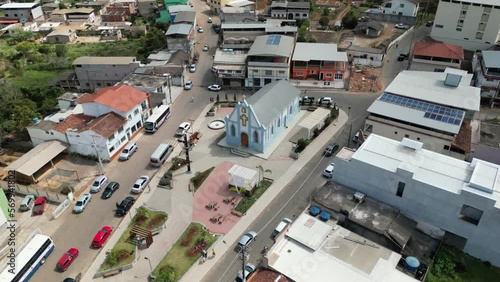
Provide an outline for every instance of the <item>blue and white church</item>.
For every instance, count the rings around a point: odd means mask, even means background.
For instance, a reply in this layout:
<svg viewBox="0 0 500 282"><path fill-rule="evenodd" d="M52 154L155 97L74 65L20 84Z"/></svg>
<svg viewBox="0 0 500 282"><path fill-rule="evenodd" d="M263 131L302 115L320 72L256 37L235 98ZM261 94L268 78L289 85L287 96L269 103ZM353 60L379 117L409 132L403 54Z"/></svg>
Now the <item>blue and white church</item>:
<svg viewBox="0 0 500 282"><path fill-rule="evenodd" d="M287 80L280 80L266 85L257 92L237 103L232 113L225 117L226 127L226 144L235 146L236 148L241 147L248 148L259 153L264 153L269 146L283 130L285 130L291 122L298 114L300 110L299 102L300 90L292 85Z"/></svg>

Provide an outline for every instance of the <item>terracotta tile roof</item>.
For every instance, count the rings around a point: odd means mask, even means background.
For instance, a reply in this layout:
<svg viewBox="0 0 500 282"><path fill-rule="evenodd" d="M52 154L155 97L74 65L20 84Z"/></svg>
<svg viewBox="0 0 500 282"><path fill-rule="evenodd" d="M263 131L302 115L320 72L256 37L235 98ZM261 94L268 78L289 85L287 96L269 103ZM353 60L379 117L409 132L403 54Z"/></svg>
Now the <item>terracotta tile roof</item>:
<svg viewBox="0 0 500 282"><path fill-rule="evenodd" d="M413 54L415 55L436 57L453 59L464 60L464 51L462 47L450 44L438 42L417 42L414 46Z"/></svg>
<svg viewBox="0 0 500 282"><path fill-rule="evenodd" d="M75 114L68 116L65 120L54 127L53 129L59 132L64 133L70 128L75 129L78 133L83 132L91 130L98 134L106 139L110 137L121 127L125 124L127 120L123 117L113 112L111 112L96 118L92 117L81 114Z"/></svg>
<svg viewBox="0 0 500 282"><path fill-rule="evenodd" d="M93 102L101 104L118 111L123 113L127 113L140 103L147 99L148 94L133 87L126 85L118 85L116 86L106 87L98 90L93 94L86 94L76 100L76 102L81 104L86 103Z"/></svg>
<svg viewBox="0 0 500 282"><path fill-rule="evenodd" d="M258 270L252 274L250 278L245 281L250 282L271 282L269 281L276 282L286 282L291 281L288 279L283 275L279 273L269 270Z"/></svg>
<svg viewBox="0 0 500 282"><path fill-rule="evenodd" d="M452 146L457 148L467 153L471 152L471 141L472 127L464 122L461 127L460 130L456 136L452 143Z"/></svg>

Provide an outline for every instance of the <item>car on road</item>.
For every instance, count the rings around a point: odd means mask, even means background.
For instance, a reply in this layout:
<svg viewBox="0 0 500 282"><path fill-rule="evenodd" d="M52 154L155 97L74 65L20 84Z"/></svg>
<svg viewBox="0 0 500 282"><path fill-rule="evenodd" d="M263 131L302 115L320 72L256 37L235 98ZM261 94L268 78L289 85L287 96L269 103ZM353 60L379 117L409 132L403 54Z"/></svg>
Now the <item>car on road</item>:
<svg viewBox="0 0 500 282"><path fill-rule="evenodd" d="M277 237L288 225L292 223L292 220L288 218L283 218L278 225L277 225L272 234L273 239Z"/></svg>
<svg viewBox="0 0 500 282"><path fill-rule="evenodd" d="M213 22L211 17L210 16L207 20L207 23L212 23Z"/></svg>
<svg viewBox="0 0 500 282"><path fill-rule="evenodd" d="M205 44L202 50L205 52L209 50L209 48L208 44Z"/></svg>
<svg viewBox="0 0 500 282"><path fill-rule="evenodd" d="M58 261L56 267L59 271L63 272L67 270L73 262L78 256L79 254L79 250L75 248L70 248L67 252L63 254L61 258Z"/></svg>
<svg viewBox="0 0 500 282"><path fill-rule="evenodd" d="M91 193L95 193L100 192L101 189L107 184L108 180L108 178L104 175L100 175L102 176L97 176L91 186L90 191Z"/></svg>
<svg viewBox="0 0 500 282"><path fill-rule="evenodd" d="M116 209L117 207L115 214L118 216L123 216L128 213L128 212L134 204L135 203L135 199L134 198L129 196L130 197L126 197L120 204L116 203Z"/></svg>
<svg viewBox="0 0 500 282"><path fill-rule="evenodd" d="M182 123L181 123L175 133L176 136L182 136L187 133L187 132L191 125L189 122L184 122Z"/></svg>
<svg viewBox="0 0 500 282"><path fill-rule="evenodd" d="M253 231L249 231L241 237L241 238L238 242L237 249L239 253L243 248L247 248L248 247L256 240L257 234L257 233Z"/></svg>
<svg viewBox="0 0 500 282"><path fill-rule="evenodd" d="M191 64L189 67L189 72L191 73L195 73L196 71L196 64Z"/></svg>
<svg viewBox="0 0 500 282"><path fill-rule="evenodd" d="M408 58L408 54L400 54L397 59L399 61L403 61L407 59Z"/></svg>
<svg viewBox="0 0 500 282"><path fill-rule="evenodd" d="M193 84L192 80L187 80L189 81L185 82L184 89L187 90L191 90L193 86Z"/></svg>
<svg viewBox="0 0 500 282"><path fill-rule="evenodd" d="M138 178L132 187L131 190L132 193L138 194L142 192L149 182L149 176L145 175L143 175Z"/></svg>
<svg viewBox="0 0 500 282"><path fill-rule="evenodd" d="M299 98L299 102L306 104L307 103L311 103L312 100L313 104L316 99L315 97L309 96L304 96Z"/></svg>
<svg viewBox="0 0 500 282"><path fill-rule="evenodd" d="M110 236L113 230L112 227L108 226L103 226L96 234L93 239L92 244L93 247L96 248L101 248L105 243Z"/></svg>
<svg viewBox="0 0 500 282"><path fill-rule="evenodd" d="M334 163L330 163L325 169L323 172L323 176L324 176L328 178L332 178L334 169Z"/></svg>
<svg viewBox="0 0 500 282"><path fill-rule="evenodd" d="M433 21L427 21L426 26L427 27L432 27L434 23Z"/></svg>
<svg viewBox="0 0 500 282"><path fill-rule="evenodd" d="M337 151L339 147L339 144L335 143L332 143L326 147L323 154L328 157L332 155L333 155L333 153Z"/></svg>
<svg viewBox="0 0 500 282"><path fill-rule="evenodd" d="M46 197L40 197L36 199L35 198L34 204L32 210L32 215L40 215L44 213L46 205L47 199Z"/></svg>
<svg viewBox="0 0 500 282"><path fill-rule="evenodd" d="M246 264L244 269L244 273L240 270L237 275L237 276L234 281L236 282L240 282L247 281L250 277L255 271L256 270L256 266L254 264L250 263L249 263L247 264Z"/></svg>
<svg viewBox="0 0 500 282"><path fill-rule="evenodd" d="M320 97L322 98L318 98L317 103L320 105L325 104L325 105L329 104L333 104L333 99L330 97Z"/></svg>
<svg viewBox="0 0 500 282"><path fill-rule="evenodd" d="M138 150L137 145L135 142L129 142L122 151L119 156L119 160L123 161L126 160L127 160Z"/></svg>
<svg viewBox="0 0 500 282"><path fill-rule="evenodd" d="M201 33L205 32L204 31L202 27L200 25L198 28L198 32Z"/></svg>
<svg viewBox="0 0 500 282"><path fill-rule="evenodd" d="M19 210L22 211L26 211L30 210L33 206L36 199L36 196L34 195L26 195L21 202Z"/></svg>
<svg viewBox="0 0 500 282"><path fill-rule="evenodd" d="M208 90L213 91L219 91L221 90L221 86L217 84L213 84L209 86L208 85Z"/></svg>
<svg viewBox="0 0 500 282"><path fill-rule="evenodd" d="M79 197L73 209L73 213L82 213L91 201L91 194L89 193L85 193Z"/></svg>
<svg viewBox="0 0 500 282"><path fill-rule="evenodd" d="M120 186L119 183L112 181L106 187L101 195L101 198L104 199L108 199L112 196L115 191L119 189Z"/></svg>
<svg viewBox="0 0 500 282"><path fill-rule="evenodd" d="M401 29L405 30L409 29L409 26L402 23L399 23L395 25L396 30L397 29Z"/></svg>
<svg viewBox="0 0 500 282"><path fill-rule="evenodd" d="M213 27L214 32L219 33L221 29L221 26L216 24L212 24L212 29Z"/></svg>

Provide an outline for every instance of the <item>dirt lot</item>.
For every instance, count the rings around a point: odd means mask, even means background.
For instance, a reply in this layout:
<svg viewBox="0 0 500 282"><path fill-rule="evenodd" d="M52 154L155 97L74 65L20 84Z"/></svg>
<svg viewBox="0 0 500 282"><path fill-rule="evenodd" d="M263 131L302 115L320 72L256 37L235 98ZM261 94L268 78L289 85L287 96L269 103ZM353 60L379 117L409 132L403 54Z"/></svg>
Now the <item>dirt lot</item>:
<svg viewBox="0 0 500 282"><path fill-rule="evenodd" d="M361 68L353 67L351 75L350 87L350 91L355 92L379 92L383 90L383 86L379 78L381 75L382 68L371 68L365 67Z"/></svg>
<svg viewBox="0 0 500 282"><path fill-rule="evenodd" d="M394 28L395 23L383 23L385 27L380 36L376 38L370 38L357 34L355 35L355 39L353 43L355 45L363 47L373 47L375 48L382 47L381 45L387 46L391 41L401 35L405 31L398 29Z"/></svg>

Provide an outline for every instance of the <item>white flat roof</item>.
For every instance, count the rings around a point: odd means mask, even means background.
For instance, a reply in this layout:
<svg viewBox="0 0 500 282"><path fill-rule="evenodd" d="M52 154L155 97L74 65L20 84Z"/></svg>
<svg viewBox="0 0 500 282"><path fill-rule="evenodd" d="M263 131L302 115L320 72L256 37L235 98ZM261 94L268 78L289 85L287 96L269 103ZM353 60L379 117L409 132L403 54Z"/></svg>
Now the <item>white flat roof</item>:
<svg viewBox="0 0 500 282"><path fill-rule="evenodd" d="M479 111L480 105L480 88L470 86L470 82L472 78L472 74L468 74L462 78L460 85L456 87L446 86L444 83L447 73L430 72L420 71L405 71L398 73L398 75L385 90L386 92L430 102L442 105L463 109L475 111Z"/></svg>
<svg viewBox="0 0 500 282"><path fill-rule="evenodd" d="M329 110L322 108L317 108L314 112L309 115L303 120L298 125L309 130L315 128L320 122L324 120L329 116L330 112Z"/></svg>
<svg viewBox="0 0 500 282"><path fill-rule="evenodd" d="M66 110L63 112L60 111L52 115L45 117L44 120L48 120L57 123L61 122L61 118L63 120L69 116L73 114L82 114L83 112L83 108L81 104L77 104L74 108Z"/></svg>
<svg viewBox="0 0 500 282"><path fill-rule="evenodd" d="M240 64L244 65L246 61L247 56L247 52L239 51L227 51L229 50L224 51L224 49L220 49L216 50L215 55L213 61L214 64L235 64L240 65Z"/></svg>
<svg viewBox="0 0 500 282"><path fill-rule="evenodd" d="M471 163L441 154L425 149L419 149L415 150L404 147L401 142L397 141L374 134L371 134L361 146L350 158L385 170L394 173L399 169L412 171L414 180L451 193L459 195L463 189L467 190L487 198L495 200L500 206L500 179L496 176L500 170L500 166L474 158ZM494 190L497 193L487 193Z"/></svg>
<svg viewBox="0 0 500 282"><path fill-rule="evenodd" d="M306 214L302 214L291 226L285 237L274 246L268 255L269 267L298 282L324 281L329 280L364 282L374 281L395 282L413 282L418 281L396 269L401 256L339 226L332 226ZM323 237L316 251L309 249L288 235L292 233L299 234L304 228L302 223L314 221L313 226L319 226L311 229L321 232L323 228L329 230L329 236ZM364 241L368 244L363 245L354 241L362 242ZM304 237L310 234L300 234Z"/></svg>
<svg viewBox="0 0 500 282"><path fill-rule="evenodd" d="M39 4L40 3L36 3L32 2L34 3L10 3L4 4L0 6L0 9L23 9L30 8L34 7L34 6Z"/></svg>
<svg viewBox="0 0 500 282"><path fill-rule="evenodd" d="M338 52L337 44L322 43L310 43L298 42L296 44L292 59L294 61L308 61L312 60L325 61L341 61L346 62L348 61L346 52Z"/></svg>
<svg viewBox="0 0 500 282"><path fill-rule="evenodd" d="M293 224L293 228L290 228L286 235L288 237L309 248L315 252L323 243L332 230L332 226L320 221L313 217L306 214L303 214L297 218Z"/></svg>

